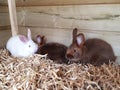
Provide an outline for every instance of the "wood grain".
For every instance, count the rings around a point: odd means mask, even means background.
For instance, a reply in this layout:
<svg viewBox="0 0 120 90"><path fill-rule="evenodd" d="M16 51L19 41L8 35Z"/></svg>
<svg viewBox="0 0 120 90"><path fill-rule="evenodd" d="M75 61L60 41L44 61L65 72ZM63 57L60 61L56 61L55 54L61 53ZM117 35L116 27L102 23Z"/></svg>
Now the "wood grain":
<svg viewBox="0 0 120 90"><path fill-rule="evenodd" d="M12 36L14 36L18 34L18 27L17 16L16 12L17 14L16 9L16 4L15 0L8 0L9 13L10 21L11 28Z"/></svg>
<svg viewBox="0 0 120 90"><path fill-rule="evenodd" d="M98 30L116 31L120 31L120 24L119 26L120 20L120 11L119 13L120 8L120 4L116 5L115 4L111 5L112 4L108 5L87 5L81 6L83 5L75 6L49 6L31 7L26 7L25 9L26 13L25 24L27 26L31 26L35 27L39 26L45 28L72 28L76 27L81 29Z"/></svg>
<svg viewBox="0 0 120 90"><path fill-rule="evenodd" d="M9 13L7 12L2 13L1 11L0 16L0 27L10 26L10 22ZM23 11L19 11L21 12L17 12L17 20L18 18L17 22L18 20L18 25L23 26L21 25L25 25L25 19L24 15L25 17L25 12ZM1 27L0 30L2 29ZM3 30L4 30L4 29L3 28Z"/></svg>
<svg viewBox="0 0 120 90"><path fill-rule="evenodd" d="M6 45L7 40L11 37L11 33L10 29L8 30L0 30L0 48L7 46Z"/></svg>
<svg viewBox="0 0 120 90"><path fill-rule="evenodd" d="M16 3L18 7L27 6L25 7L30 6L51 6L56 5L54 6L63 5L84 5L93 4L91 5L96 4L120 4L120 0L16 0ZM0 2L0 6L7 6L7 0L1 0Z"/></svg>

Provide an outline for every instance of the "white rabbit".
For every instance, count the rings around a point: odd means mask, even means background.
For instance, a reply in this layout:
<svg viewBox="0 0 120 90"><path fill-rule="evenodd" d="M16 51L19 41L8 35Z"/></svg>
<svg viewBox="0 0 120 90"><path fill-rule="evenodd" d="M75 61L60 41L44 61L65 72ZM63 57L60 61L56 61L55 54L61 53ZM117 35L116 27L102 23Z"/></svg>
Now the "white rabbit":
<svg viewBox="0 0 120 90"><path fill-rule="evenodd" d="M12 56L17 57L28 57L28 56L33 54L37 51L38 47L38 45L33 41L31 37L31 32L29 28L28 30L27 37L23 35L17 35L10 38L7 42L6 47L8 50L12 55Z"/></svg>

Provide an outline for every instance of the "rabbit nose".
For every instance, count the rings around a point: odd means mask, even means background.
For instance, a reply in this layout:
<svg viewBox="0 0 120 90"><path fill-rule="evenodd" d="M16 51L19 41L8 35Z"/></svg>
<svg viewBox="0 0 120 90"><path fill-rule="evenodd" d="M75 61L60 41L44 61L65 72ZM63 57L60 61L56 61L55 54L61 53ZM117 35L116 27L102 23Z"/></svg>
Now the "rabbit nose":
<svg viewBox="0 0 120 90"><path fill-rule="evenodd" d="M66 58L72 59L73 57L73 55L69 53L70 54L65 55L68 57Z"/></svg>

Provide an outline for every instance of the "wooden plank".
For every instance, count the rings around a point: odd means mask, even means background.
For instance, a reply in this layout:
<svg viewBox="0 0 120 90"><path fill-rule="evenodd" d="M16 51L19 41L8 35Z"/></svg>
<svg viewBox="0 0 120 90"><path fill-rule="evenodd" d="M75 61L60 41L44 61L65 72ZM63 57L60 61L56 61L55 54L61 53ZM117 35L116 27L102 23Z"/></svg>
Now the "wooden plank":
<svg viewBox="0 0 120 90"><path fill-rule="evenodd" d="M6 26L10 25L10 23L9 14L7 13L0 13L0 26Z"/></svg>
<svg viewBox="0 0 120 90"><path fill-rule="evenodd" d="M30 28L32 32L32 36L35 41L35 38L38 34L45 35L46 39L47 37L47 42L56 42L64 44L68 46L71 44L72 40L72 29L58 29L48 28L32 27L28 27ZM111 44L113 48L116 55L119 56L120 56L120 46L119 48L120 44L120 31L119 33L117 32L112 32L112 31L110 32L102 31L82 30L80 28L78 33L81 32L85 34L86 39L91 38L99 38L104 40ZM27 27L25 28L26 27L21 27L20 30L21 33L25 35L27 32Z"/></svg>
<svg viewBox="0 0 120 90"><path fill-rule="evenodd" d="M56 6L61 5L84 5L88 4L86 5L91 4L118 4L119 3L120 5L120 0L16 0L16 2L17 6L21 6L19 7L26 6L47 6L45 5L49 6L56 5ZM6 0L2 0L1 2L0 0L0 6L7 6L7 1Z"/></svg>
<svg viewBox="0 0 120 90"><path fill-rule="evenodd" d="M0 13L8 13L9 12L8 7L0 6ZM16 7L17 9L17 13L20 12L22 12L24 9L24 7Z"/></svg>
<svg viewBox="0 0 120 90"><path fill-rule="evenodd" d="M11 29L10 25L6 26L8 25L4 26L0 26L0 31L5 30L10 30Z"/></svg>
<svg viewBox="0 0 120 90"><path fill-rule="evenodd" d="M11 28L12 36L14 36L18 34L18 25L17 18L16 9L16 5L15 0L8 0L9 13L10 19Z"/></svg>
<svg viewBox="0 0 120 90"><path fill-rule="evenodd" d="M0 29L0 48L5 47L7 40L11 37L11 33L10 29L8 30L3 30L1 31Z"/></svg>
<svg viewBox="0 0 120 90"><path fill-rule="evenodd" d="M0 6L0 31L1 29L1 25L3 27L7 26L7 28L10 24L9 12L8 7L6 7ZM24 20L25 16L25 11L23 7L17 7L17 17L18 25L21 26L25 24L25 18ZM3 28L3 30L4 30L4 29Z"/></svg>
<svg viewBox="0 0 120 90"><path fill-rule="evenodd" d="M8 12L8 7L6 7L0 6L0 13L3 13Z"/></svg>
<svg viewBox="0 0 120 90"><path fill-rule="evenodd" d="M120 4L112 4L107 5L88 5L70 6L44 6L32 7L28 7L24 8L26 12L25 25L26 26L40 27L45 28L72 28L76 27L82 29L97 30L116 31L120 31L120 24L119 26L120 20Z"/></svg>
<svg viewBox="0 0 120 90"><path fill-rule="evenodd" d="M1 27L10 26L10 22L9 13L5 12L6 13L0 13L0 27L3 26ZM23 26L21 25L25 25L25 12L23 11L21 11L17 13L17 18L18 16L17 20L18 18L17 22L18 20L18 25Z"/></svg>

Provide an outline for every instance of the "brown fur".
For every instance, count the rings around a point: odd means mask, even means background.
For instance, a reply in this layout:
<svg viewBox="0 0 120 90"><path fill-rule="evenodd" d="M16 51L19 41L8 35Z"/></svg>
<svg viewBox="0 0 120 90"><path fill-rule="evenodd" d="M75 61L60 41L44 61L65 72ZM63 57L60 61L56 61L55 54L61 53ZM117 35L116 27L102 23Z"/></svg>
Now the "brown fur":
<svg viewBox="0 0 120 90"><path fill-rule="evenodd" d="M48 58L52 60L57 63L67 63L68 61L65 56L67 48L65 45L58 43L50 42L52 43L46 43L48 44L44 43L45 44L41 46L41 44L40 43L45 42L44 41L44 39L42 39L41 42L37 44L40 45L39 49L38 49L37 53L40 54L45 55L43 54L48 54ZM40 38L42 37L38 37L36 38Z"/></svg>
<svg viewBox="0 0 120 90"><path fill-rule="evenodd" d="M110 62L108 61L115 61L115 57L116 58L114 54L113 50L110 44L109 45L106 41L99 39L95 38L93 39L89 39L85 41L85 39L84 34L79 34L77 35L77 32L75 35L74 33L76 30L75 28L73 31L73 38L74 38L73 41L74 41L70 46L67 51L66 54L67 59L68 59L73 62L77 62L78 64L78 62L84 64L88 64L88 63L98 66L104 64L104 63L107 64ZM83 41L79 44L77 40L77 37L79 36L80 37L82 38L79 40ZM79 35L82 35L80 36Z"/></svg>

